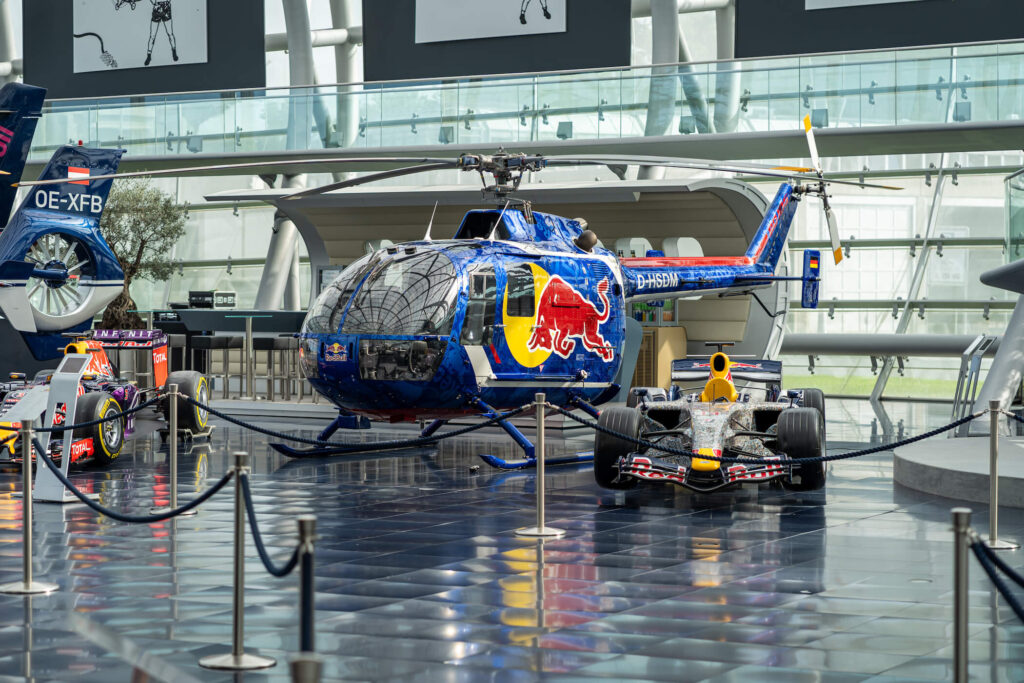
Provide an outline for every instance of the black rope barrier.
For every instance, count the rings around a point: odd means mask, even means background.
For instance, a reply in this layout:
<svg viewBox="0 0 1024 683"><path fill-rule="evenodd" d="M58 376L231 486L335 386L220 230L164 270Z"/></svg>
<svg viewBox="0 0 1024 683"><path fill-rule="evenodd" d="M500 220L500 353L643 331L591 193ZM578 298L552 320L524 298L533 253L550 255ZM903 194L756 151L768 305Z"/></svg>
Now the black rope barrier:
<svg viewBox="0 0 1024 683"><path fill-rule="evenodd" d="M975 419L988 411L980 411L949 424L897 442L845 453L806 458L791 461L795 464L809 464L833 461L863 456L894 449L943 433ZM598 431L642 447L674 455L692 457L693 453L620 433L605 427L597 422L577 416L571 412L559 406L548 404L555 411L579 423ZM728 464L764 464L764 460L756 458L738 458L722 456L702 455L701 458Z"/></svg>
<svg viewBox="0 0 1024 683"><path fill-rule="evenodd" d="M1021 423L1024 423L1024 417L1019 416L1012 412L1006 410L1002 410L1001 413L1014 420Z"/></svg>
<svg viewBox="0 0 1024 683"><path fill-rule="evenodd" d="M290 557L282 567L276 566L271 559L262 539L256 516L247 474L241 472L239 479L249 522L255 546L259 556L266 570L272 575L279 578L289 575L297 566L300 556L300 546L296 546Z"/></svg>
<svg viewBox="0 0 1024 683"><path fill-rule="evenodd" d="M355 453L406 448L429 445L448 438L459 436L479 430L516 416L530 409L532 404L527 405L502 413L483 422L447 432L412 439L370 442L362 444L347 444L295 436L251 424L203 404L186 395L178 395L191 404L219 418L236 425L274 438L323 447L330 447L335 454ZM307 457L319 457L322 453L312 453Z"/></svg>
<svg viewBox="0 0 1024 683"><path fill-rule="evenodd" d="M1013 595L1005 581L998 574L994 560L994 552L981 541L976 539L970 546L983 569L998 591L1011 608L1019 620L1024 621L1024 605Z"/></svg>
<svg viewBox="0 0 1024 683"><path fill-rule="evenodd" d="M982 547L984 551L996 566L999 569L1020 587L1024 588L1024 577L1011 567L1003 560L999 556L992 548L982 543Z"/></svg>
<svg viewBox="0 0 1024 683"><path fill-rule="evenodd" d="M58 432L62 432L66 430L75 430L93 426L114 420L126 417L142 410L158 402L164 398L167 394L162 394L153 398L132 408L94 420L77 424L46 427L33 427L33 431L43 433Z"/></svg>
<svg viewBox="0 0 1024 683"><path fill-rule="evenodd" d="M191 501L178 508L154 515L130 515L111 510L94 501L77 489L74 485L44 451L38 439L33 438L33 445L37 453L37 460L41 459L62 484L76 496L80 501L99 513L117 521L128 523L150 523L168 520L192 509L203 503L223 488L232 478L234 472L228 472L208 489Z"/></svg>

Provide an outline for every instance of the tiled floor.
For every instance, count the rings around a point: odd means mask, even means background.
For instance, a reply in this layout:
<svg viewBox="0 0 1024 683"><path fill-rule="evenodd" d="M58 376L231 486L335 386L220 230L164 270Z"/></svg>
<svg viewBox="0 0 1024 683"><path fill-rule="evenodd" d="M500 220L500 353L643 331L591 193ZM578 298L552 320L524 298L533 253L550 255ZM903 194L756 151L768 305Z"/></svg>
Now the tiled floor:
<svg viewBox="0 0 1024 683"><path fill-rule="evenodd" d="M950 680L951 546L948 509L955 503L893 488L890 454L833 463L826 492L799 495L764 486L702 496L658 485L623 493L598 489L587 466L549 471L548 524L568 530L565 538L541 543L515 538L513 529L534 523L534 473L495 473L475 457L483 451L512 456L504 436L467 437L433 450L313 461L288 461L270 451L265 438L221 425L211 446L181 455L181 496L192 495L228 468L230 450L245 449L254 454L253 486L262 528L278 560L286 558L295 541L295 515L317 514L317 646L326 656L326 680L463 681L877 681ZM158 524L130 526L109 521L80 506L36 505L37 575L62 587L50 597L0 597L0 681L288 681L287 655L297 648L296 578L275 579L265 573L251 545L247 552L246 641L251 649L280 659L276 668L237 677L198 668L199 656L227 650L231 641L231 488L204 505L197 516ZM1024 631L974 564L971 581L971 673L987 681L1024 681ZM110 470L78 470L71 479L100 494L103 504L140 513L167 497L166 457L155 440L136 442ZM0 473L0 582L21 576L19 474ZM847 444L870 441L870 412L855 404L838 404L830 411L829 434ZM907 434L943 423L944 409L903 407ZM1024 538L1024 514L1006 509L1001 516L1003 537ZM578 450L587 441L555 439L554 450ZM984 532L987 511L976 505L975 527ZM388 430L375 437L408 436L409 430ZM1024 566L1024 556L1006 556L1015 567Z"/></svg>

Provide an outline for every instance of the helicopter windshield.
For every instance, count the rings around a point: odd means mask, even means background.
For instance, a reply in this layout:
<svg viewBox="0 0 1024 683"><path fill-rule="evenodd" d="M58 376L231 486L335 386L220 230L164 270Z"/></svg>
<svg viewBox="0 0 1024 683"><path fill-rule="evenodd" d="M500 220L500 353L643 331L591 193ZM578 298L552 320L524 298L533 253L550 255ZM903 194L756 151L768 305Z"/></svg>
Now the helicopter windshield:
<svg viewBox="0 0 1024 683"><path fill-rule="evenodd" d="M404 258L391 260L376 267L356 293L345 317L342 332L390 335L431 335L446 336L451 334L459 291L458 275L452 261L443 253L431 251Z"/></svg>
<svg viewBox="0 0 1024 683"><path fill-rule="evenodd" d="M359 283L378 261L375 254L369 254L355 261L344 269L340 275L318 296L307 315L303 324L303 332L308 333L334 334L338 332L345 307Z"/></svg>

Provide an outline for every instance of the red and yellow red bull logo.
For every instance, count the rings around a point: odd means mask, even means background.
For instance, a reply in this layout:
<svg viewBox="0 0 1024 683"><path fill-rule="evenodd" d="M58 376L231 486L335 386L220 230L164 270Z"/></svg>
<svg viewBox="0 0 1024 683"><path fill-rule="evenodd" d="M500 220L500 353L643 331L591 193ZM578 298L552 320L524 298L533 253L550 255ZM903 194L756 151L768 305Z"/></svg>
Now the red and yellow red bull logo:
<svg viewBox="0 0 1024 683"><path fill-rule="evenodd" d="M616 348L605 339L599 328L610 319L611 307L607 294L610 287L607 277L598 284L597 292L601 305L600 309L581 292L560 276L550 274L535 264L530 264L534 281L534 314L530 316L509 315L507 291L503 305L504 329L507 344L515 360L525 367L537 367L546 361L553 353L564 359L572 357L579 343L586 351L594 353L605 362L613 362Z"/></svg>
<svg viewBox="0 0 1024 683"><path fill-rule="evenodd" d="M326 362L343 362L347 361L347 347L344 345L336 342L326 346L324 352L324 358Z"/></svg>

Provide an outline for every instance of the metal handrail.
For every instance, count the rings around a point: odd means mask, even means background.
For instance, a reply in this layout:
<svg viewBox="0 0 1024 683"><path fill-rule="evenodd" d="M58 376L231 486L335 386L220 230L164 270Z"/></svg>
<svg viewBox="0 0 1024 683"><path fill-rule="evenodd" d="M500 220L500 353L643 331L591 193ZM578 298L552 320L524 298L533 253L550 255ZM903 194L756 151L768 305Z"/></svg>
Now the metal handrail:
<svg viewBox="0 0 1024 683"><path fill-rule="evenodd" d="M399 81L367 81L297 86L277 86L269 88L206 90L172 93L150 93L131 95L55 99L53 103L80 101L119 100L152 97L168 97L179 95L221 94L250 92L257 93L273 90L315 90L319 88L343 87L348 88L372 86L386 86L390 89L405 84L432 84L504 79L516 79L543 76L576 75L601 72L615 73L629 70L679 66L688 68L725 63L746 63L758 61L788 61L819 57L886 53L923 52L944 49L952 50L961 48L979 46L993 46L1019 44L1024 52L1024 41L1019 39L993 40L918 46L910 46L810 53L768 57L740 57L690 62L681 62L558 70L539 72L494 73L449 77L406 79ZM992 53L992 55L968 55L972 58L1012 54L1008 53ZM835 66L827 64L816 64L815 67ZM937 59L942 57L937 55L923 59ZM798 68L799 63L783 68ZM858 63L849 63L844 65L854 66ZM874 64L879 62L864 62Z"/></svg>

